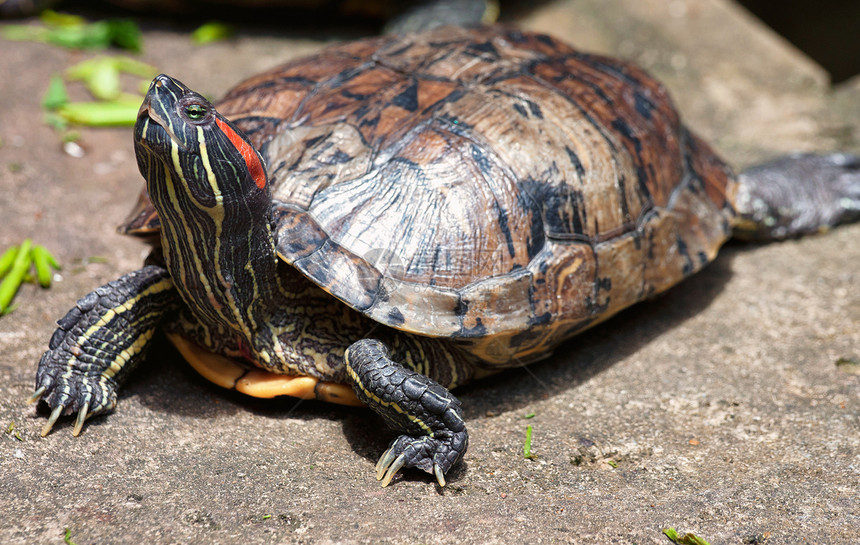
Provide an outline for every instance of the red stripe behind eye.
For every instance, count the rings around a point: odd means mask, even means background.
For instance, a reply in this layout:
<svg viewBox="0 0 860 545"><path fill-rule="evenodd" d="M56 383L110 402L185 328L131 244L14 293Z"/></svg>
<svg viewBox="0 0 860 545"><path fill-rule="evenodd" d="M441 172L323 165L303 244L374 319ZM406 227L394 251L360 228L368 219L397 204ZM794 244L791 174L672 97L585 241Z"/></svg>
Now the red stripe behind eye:
<svg viewBox="0 0 860 545"><path fill-rule="evenodd" d="M226 123L216 117L215 121L219 127L233 145L241 154L246 164L249 173L256 184L261 189L265 188L266 182L266 175L262 164L254 148L250 145Z"/></svg>

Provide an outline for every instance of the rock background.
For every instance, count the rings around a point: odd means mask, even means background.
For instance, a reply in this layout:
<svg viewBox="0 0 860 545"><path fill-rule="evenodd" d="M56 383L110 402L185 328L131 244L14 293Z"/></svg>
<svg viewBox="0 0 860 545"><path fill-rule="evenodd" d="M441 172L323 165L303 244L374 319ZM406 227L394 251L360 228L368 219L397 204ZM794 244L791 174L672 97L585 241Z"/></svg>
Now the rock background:
<svg viewBox="0 0 860 545"><path fill-rule="evenodd" d="M422 474L410 471L385 490L374 480L372 466L391 438L369 412L294 400L258 401L223 391L198 378L169 347L161 345L123 391L116 414L92 419L80 437L71 437L71 421L63 419L46 439L38 436L45 417L23 402L32 390L36 365L58 318L86 291L140 265L145 247L114 232L140 187L128 129L82 129L83 159L63 154L57 135L43 124L39 102L51 75L90 55L38 44L0 41L0 248L30 236L52 249L64 267L61 280L48 293L26 285L16 300L21 307L0 320L0 426L14 424L22 439L0 435L0 543L62 543L66 527L75 543L665 543L662 527L698 534L713 543L853 543L860 533L860 378L837 368L838 359L860 359L860 224L820 236L764 246L729 245L713 265L658 299L641 305L564 345L552 359L460 390L471 433L470 450L443 490ZM635 60L660 77L670 88L685 119L739 168L790 150L859 149L860 87L855 80L832 90L823 70L728 0L563 0L543 4L513 22L525 28L550 32L579 47ZM244 27L235 41L192 47L186 33L166 25L148 24L143 59L213 97L244 77L324 45L301 32L263 33ZM522 459L525 426L532 424L534 460Z"/></svg>

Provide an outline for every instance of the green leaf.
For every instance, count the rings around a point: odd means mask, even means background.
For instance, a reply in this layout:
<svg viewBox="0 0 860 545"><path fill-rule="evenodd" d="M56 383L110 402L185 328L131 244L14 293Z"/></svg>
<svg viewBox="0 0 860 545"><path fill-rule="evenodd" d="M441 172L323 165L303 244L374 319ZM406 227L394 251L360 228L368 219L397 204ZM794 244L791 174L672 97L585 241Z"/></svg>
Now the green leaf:
<svg viewBox="0 0 860 545"><path fill-rule="evenodd" d="M115 56L113 58L118 69L122 72L150 80L154 78L158 73L156 67L138 60L125 56ZM146 87L143 92L146 93Z"/></svg>
<svg viewBox="0 0 860 545"><path fill-rule="evenodd" d="M134 21L123 19L99 21L88 23L81 17L47 11L43 13L42 20L47 26L18 25L9 25L1 31L6 39L18 41L34 41L56 45L72 49L103 49L112 45L135 52L140 52L142 48L141 31Z"/></svg>
<svg viewBox="0 0 860 545"><path fill-rule="evenodd" d="M61 27L49 29L46 42L59 46L72 49L103 49L108 47L111 43L110 30L106 22L97 22L87 25Z"/></svg>
<svg viewBox="0 0 860 545"><path fill-rule="evenodd" d="M42 107L46 110L52 111L57 109L69 102L69 98L62 77L58 74L52 75L46 92L42 101Z"/></svg>
<svg viewBox="0 0 860 545"><path fill-rule="evenodd" d="M662 531L672 542L678 545L710 545L707 541L691 533L688 533L680 537L678 533L674 528L667 528Z"/></svg>
<svg viewBox="0 0 860 545"><path fill-rule="evenodd" d="M215 21L210 21L197 28L191 35L192 42L198 45L202 45L228 39L232 37L235 33L234 28L227 24Z"/></svg>
<svg viewBox="0 0 860 545"><path fill-rule="evenodd" d="M86 84L92 95L98 99L108 101L117 99L122 92L120 80L120 73L115 63L109 61L97 63L92 72L86 80Z"/></svg>
<svg viewBox="0 0 860 545"><path fill-rule="evenodd" d="M536 413L532 412L533 413L529 413L523 416L524 419L530 419L535 417L536 415Z"/></svg>
<svg viewBox="0 0 860 545"><path fill-rule="evenodd" d="M116 46L126 50L138 53L142 51L142 34L140 29L134 21L127 19L115 19L106 22L109 30L109 34L111 43Z"/></svg>
<svg viewBox="0 0 860 545"><path fill-rule="evenodd" d="M94 96L103 100L117 100L142 102L143 96L129 95L122 92L120 77L122 72L146 78L148 80L152 79L157 73L156 68L145 63L123 56L99 56L73 65L66 70L66 77L71 80L83 81Z"/></svg>
<svg viewBox="0 0 860 545"><path fill-rule="evenodd" d="M137 118L137 113L140 107L140 102L116 101L110 102L75 102L67 104L58 110L58 114L71 123L92 126L133 126Z"/></svg>

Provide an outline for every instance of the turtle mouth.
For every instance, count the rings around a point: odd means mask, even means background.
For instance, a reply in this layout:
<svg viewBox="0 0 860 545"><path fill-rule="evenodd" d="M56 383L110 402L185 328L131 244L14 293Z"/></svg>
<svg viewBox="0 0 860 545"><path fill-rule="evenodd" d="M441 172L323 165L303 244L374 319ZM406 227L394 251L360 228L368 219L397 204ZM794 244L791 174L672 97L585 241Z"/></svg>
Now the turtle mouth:
<svg viewBox="0 0 860 545"><path fill-rule="evenodd" d="M182 150L188 152L187 146L177 137L164 117L158 114L152 106L149 95L147 96L140 108L137 115L137 120L135 126L135 132L138 143L154 151L153 143L158 142L162 139L155 136L162 130L169 138L174 143ZM155 134L151 133L154 129Z"/></svg>

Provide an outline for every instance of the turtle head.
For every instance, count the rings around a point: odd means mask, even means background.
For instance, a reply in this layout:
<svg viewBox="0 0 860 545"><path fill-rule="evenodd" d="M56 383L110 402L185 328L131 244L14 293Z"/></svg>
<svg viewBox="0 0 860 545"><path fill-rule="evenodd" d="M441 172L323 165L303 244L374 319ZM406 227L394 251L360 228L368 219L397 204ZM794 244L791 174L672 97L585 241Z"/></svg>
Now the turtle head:
<svg viewBox="0 0 860 545"><path fill-rule="evenodd" d="M271 201L263 159L244 134L229 121L218 113L209 101L177 80L162 74L153 79L139 112L134 131L134 145L139 168L147 182L150 198L161 215L164 206L181 201L181 206L193 205L204 208L218 208L221 203L241 202L247 206L267 212Z"/></svg>
<svg viewBox="0 0 860 545"><path fill-rule="evenodd" d="M271 221L272 199L262 157L242 132L217 112L210 102L178 81L166 75L159 75L152 82L138 115L134 130L134 147L139 168L146 181L147 191L161 222L161 240L166 264L182 297L200 319L246 330L242 324L249 309L258 301L266 301L265 292L273 285L277 258L275 252Z"/></svg>

